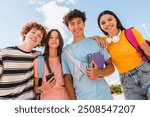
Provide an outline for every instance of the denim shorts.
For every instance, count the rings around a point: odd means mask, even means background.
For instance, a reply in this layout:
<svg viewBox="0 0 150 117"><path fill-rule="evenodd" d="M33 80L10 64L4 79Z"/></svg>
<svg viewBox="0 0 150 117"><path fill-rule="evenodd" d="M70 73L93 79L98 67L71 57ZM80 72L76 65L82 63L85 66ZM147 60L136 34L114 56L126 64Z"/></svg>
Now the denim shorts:
<svg viewBox="0 0 150 117"><path fill-rule="evenodd" d="M147 90L150 89L150 63L146 62L148 61L143 61L141 64L132 70L126 73L120 73L120 81L123 88L125 99L130 100L150 100L150 92Z"/></svg>

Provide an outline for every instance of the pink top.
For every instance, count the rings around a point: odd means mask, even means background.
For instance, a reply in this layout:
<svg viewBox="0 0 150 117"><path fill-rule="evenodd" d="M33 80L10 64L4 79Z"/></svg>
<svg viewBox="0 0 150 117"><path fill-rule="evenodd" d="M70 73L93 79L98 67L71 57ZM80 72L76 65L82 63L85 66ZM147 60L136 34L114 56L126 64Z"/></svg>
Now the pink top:
<svg viewBox="0 0 150 117"><path fill-rule="evenodd" d="M51 69L54 73L56 80L56 84L48 91L41 94L41 100L67 100L69 99L67 94L63 78L62 73L62 68L60 62L60 58L58 57L54 57L56 58L49 58L49 62ZM43 82L47 81L46 80L46 77L45 76L49 74L48 70L45 66L43 78Z"/></svg>

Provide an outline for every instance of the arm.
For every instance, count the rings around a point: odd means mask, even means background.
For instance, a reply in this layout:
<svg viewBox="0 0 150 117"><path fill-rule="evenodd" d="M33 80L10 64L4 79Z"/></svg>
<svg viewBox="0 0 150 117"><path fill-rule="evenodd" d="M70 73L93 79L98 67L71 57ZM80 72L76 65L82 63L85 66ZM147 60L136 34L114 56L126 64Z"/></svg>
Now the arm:
<svg viewBox="0 0 150 117"><path fill-rule="evenodd" d="M73 79L71 75L71 72L69 67L69 63L65 55L64 54L63 52L61 56L61 61L63 73L65 75L63 75L65 86L66 84L66 88L68 95L69 96L71 100L75 100L76 98L75 94L75 90L73 86Z"/></svg>
<svg viewBox="0 0 150 117"><path fill-rule="evenodd" d="M65 74L64 76L64 80L66 87L67 92L71 100L76 100L75 91L73 85L73 80L71 75L69 74Z"/></svg>
<svg viewBox="0 0 150 117"><path fill-rule="evenodd" d="M110 57L105 63L106 67L101 71L102 76L105 76L103 77L111 75L114 71L115 71L114 66Z"/></svg>
<svg viewBox="0 0 150 117"><path fill-rule="evenodd" d="M34 92L36 93L40 93L39 89L38 88L38 61L37 57L34 61Z"/></svg>
<svg viewBox="0 0 150 117"><path fill-rule="evenodd" d="M44 93L42 92L47 91L51 89L56 83L56 79L51 79L48 81L44 83L42 83L42 86L38 86L38 80L39 82L38 73L38 58L36 58L34 62L34 92L37 93Z"/></svg>
<svg viewBox="0 0 150 117"><path fill-rule="evenodd" d="M148 57L150 57L150 46L145 42L140 45L141 48Z"/></svg>
<svg viewBox="0 0 150 117"><path fill-rule="evenodd" d="M101 47L103 48L107 48L107 44L105 39L103 37L97 36L93 36L89 38L96 40Z"/></svg>
<svg viewBox="0 0 150 117"><path fill-rule="evenodd" d="M88 79L95 80L99 77L102 76L100 77L105 77L111 74L115 71L114 66L112 63L111 59L108 59L105 63L106 67L103 69L98 69L98 68L97 64L93 61L91 62L94 64L94 68L87 68L87 72L86 70L87 76L90 78Z"/></svg>
<svg viewBox="0 0 150 117"><path fill-rule="evenodd" d="M3 70L3 63L1 54L1 50L0 53L0 78L1 78Z"/></svg>

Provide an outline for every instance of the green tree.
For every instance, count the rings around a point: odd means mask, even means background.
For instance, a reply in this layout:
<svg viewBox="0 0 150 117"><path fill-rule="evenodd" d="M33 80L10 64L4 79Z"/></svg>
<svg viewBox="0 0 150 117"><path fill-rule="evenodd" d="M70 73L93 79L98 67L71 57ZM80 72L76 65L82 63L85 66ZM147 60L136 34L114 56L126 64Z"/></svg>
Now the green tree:
<svg viewBox="0 0 150 117"><path fill-rule="evenodd" d="M116 93L117 94L121 94L122 93L122 89L121 85L117 84L113 84L109 86L111 93L112 94Z"/></svg>

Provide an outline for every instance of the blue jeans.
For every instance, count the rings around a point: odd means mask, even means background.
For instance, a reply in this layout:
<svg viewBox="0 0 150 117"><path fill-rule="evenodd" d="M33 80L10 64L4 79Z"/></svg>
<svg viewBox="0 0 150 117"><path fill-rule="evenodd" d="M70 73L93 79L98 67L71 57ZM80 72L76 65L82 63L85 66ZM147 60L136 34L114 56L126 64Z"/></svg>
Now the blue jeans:
<svg viewBox="0 0 150 117"><path fill-rule="evenodd" d="M139 66L132 70L126 73L121 73L120 76L120 81L123 88L124 94L126 100L150 100L150 63L146 62L148 61L143 61Z"/></svg>

